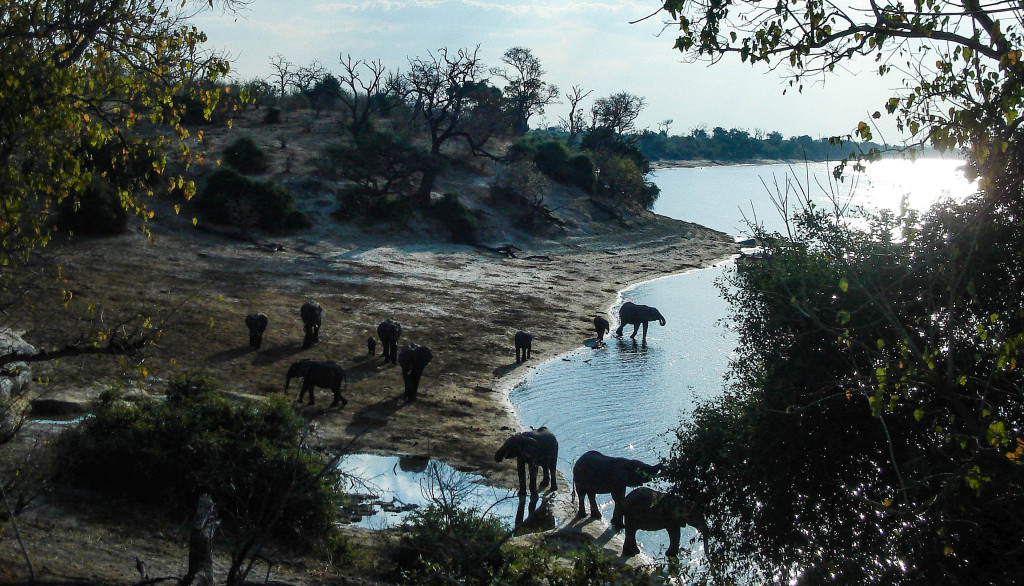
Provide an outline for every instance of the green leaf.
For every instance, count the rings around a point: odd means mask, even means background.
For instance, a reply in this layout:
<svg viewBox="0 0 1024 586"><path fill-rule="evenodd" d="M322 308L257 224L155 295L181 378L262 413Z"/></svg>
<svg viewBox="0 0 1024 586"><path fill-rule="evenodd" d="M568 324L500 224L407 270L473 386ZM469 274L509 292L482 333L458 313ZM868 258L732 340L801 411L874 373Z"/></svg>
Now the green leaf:
<svg viewBox="0 0 1024 586"><path fill-rule="evenodd" d="M847 279L844 277L842 278L841 278L839 283L839 287L844 293L848 292L849 287L849 283Z"/></svg>
<svg viewBox="0 0 1024 586"><path fill-rule="evenodd" d="M923 418L924 414L923 410L919 409L918 409L914 411L914 417L916 421L920 422Z"/></svg>

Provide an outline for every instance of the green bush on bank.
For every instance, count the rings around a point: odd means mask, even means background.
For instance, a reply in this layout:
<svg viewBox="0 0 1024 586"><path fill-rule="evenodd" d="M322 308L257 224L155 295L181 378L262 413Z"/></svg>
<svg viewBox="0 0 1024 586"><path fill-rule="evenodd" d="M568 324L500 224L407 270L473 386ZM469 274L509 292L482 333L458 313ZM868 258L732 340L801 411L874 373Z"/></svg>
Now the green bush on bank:
<svg viewBox="0 0 1024 586"><path fill-rule="evenodd" d="M58 437L55 479L62 484L98 490L116 497L158 507L177 514L190 514L200 494L210 493L228 530L246 531L273 521L279 512L272 533L302 546L330 542L335 532L334 521L343 496L338 487L338 471L324 468L329 460L304 443L306 424L291 408L285 396L274 396L263 402L235 405L218 392L215 384L197 375L173 376L163 403L143 394L103 393L92 417Z"/></svg>
<svg viewBox="0 0 1024 586"><path fill-rule="evenodd" d="M209 175L205 189L195 200L196 205L211 222L235 226L243 230L255 227L270 231L297 229L310 226L310 222L302 212L296 208L294 195L277 183L251 180L232 168L220 168Z"/></svg>
<svg viewBox="0 0 1024 586"><path fill-rule="evenodd" d="M260 173L266 170L268 166L268 158L265 152L255 142L251 137L243 136L230 143L223 152L225 163L241 173L246 174Z"/></svg>

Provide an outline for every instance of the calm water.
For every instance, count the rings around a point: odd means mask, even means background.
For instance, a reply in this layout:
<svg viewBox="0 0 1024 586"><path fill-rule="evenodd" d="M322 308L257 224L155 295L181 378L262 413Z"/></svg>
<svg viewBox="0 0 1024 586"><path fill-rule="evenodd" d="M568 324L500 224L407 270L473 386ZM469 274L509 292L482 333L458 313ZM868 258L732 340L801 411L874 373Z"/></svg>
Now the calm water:
<svg viewBox="0 0 1024 586"><path fill-rule="evenodd" d="M510 398L524 424L535 427L546 425L557 435L560 446L560 470L570 478L573 461L588 449L653 462L666 455L673 438L671 433L698 403L721 392L736 337L724 324L729 309L713 282L732 266L730 261L715 267L647 282L622 293L622 299L658 307L666 319L666 326L650 325L647 348L637 348L627 339L632 327L626 329L622 341L612 338L604 349L582 348L540 367L511 393ZM653 176L662 191L654 211L737 235L748 234L743 218L755 218L769 228L782 231L784 224L770 193L786 194L788 176L790 201L795 204L799 190L792 182L793 174L805 185L810 184L817 202L830 192L843 204L882 206L898 211L902 197L907 194L911 206L920 209L942 197L961 198L973 191L953 160L923 160L915 162L884 161L873 164L866 176L852 177L840 184L830 184L829 165L822 163L806 166L760 165L661 170ZM644 552L658 556L668 547L665 533L638 533ZM611 515L610 498L603 508L606 521ZM608 317L615 324L617 304Z"/></svg>

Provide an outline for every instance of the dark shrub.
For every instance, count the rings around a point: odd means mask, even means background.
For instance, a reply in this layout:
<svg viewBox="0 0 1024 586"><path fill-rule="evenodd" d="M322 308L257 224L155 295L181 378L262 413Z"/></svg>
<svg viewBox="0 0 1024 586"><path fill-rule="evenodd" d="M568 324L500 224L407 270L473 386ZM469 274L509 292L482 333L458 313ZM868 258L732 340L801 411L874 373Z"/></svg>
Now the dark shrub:
<svg viewBox="0 0 1024 586"><path fill-rule="evenodd" d="M118 191L108 179L96 176L79 197L67 197L59 205L57 222L58 228L82 234L97 235L115 235L125 232L127 226L128 214L122 205Z"/></svg>
<svg viewBox="0 0 1024 586"><path fill-rule="evenodd" d="M361 219L373 222L383 222L401 219L404 212L408 210L408 204L400 198L378 195L366 190L358 185L350 185L341 189L337 195L338 206L332 215L340 220Z"/></svg>
<svg viewBox="0 0 1024 586"><path fill-rule="evenodd" d="M472 245L477 242L479 221L472 211L464 205L455 193L445 193L441 199L433 203L431 207L431 214L450 230L452 242Z"/></svg>
<svg viewBox="0 0 1024 586"><path fill-rule="evenodd" d="M402 579L412 583L433 584L448 584L447 577L454 576L464 584L491 584L491 578L503 564L503 556L498 542L507 534L507 529L502 522L491 517L484 517L477 509L465 509L434 504L412 513L390 555L396 569Z"/></svg>
<svg viewBox="0 0 1024 586"><path fill-rule="evenodd" d="M252 138L244 136L239 138L226 147L224 151L224 161L236 170L245 174L261 173L267 169L267 155L255 142Z"/></svg>
<svg viewBox="0 0 1024 586"><path fill-rule="evenodd" d="M282 121L282 110L278 107L271 107L266 110L263 121L264 124L280 124Z"/></svg>
<svg viewBox="0 0 1024 586"><path fill-rule="evenodd" d="M161 403L145 395L125 395L115 392L104 392L91 418L62 434L57 443L56 480L66 485L95 489L117 497L155 506L179 515L191 512L200 493L210 493L227 528L248 530L271 522L279 510L273 533L305 545L333 536L335 513L341 501L336 470L324 468L328 460L303 443L305 422L292 410L286 397L276 396L262 402L234 404L216 392L216 386L199 376L174 376L169 384L167 401Z"/></svg>
<svg viewBox="0 0 1024 586"><path fill-rule="evenodd" d="M596 184L595 168L591 159L587 155L579 154L570 158L568 162L567 183L579 187L588 193L593 192Z"/></svg>
<svg viewBox="0 0 1024 586"><path fill-rule="evenodd" d="M307 227L311 224L304 214L295 207L294 196L282 186L273 182L254 181L229 168L220 168L209 175L205 189L195 199L196 205L211 222L236 226L244 231L254 227L270 231L295 229Z"/></svg>
<svg viewBox="0 0 1024 586"><path fill-rule="evenodd" d="M557 181L565 183L568 175L568 166L570 155L568 148L565 144L558 140L548 140L537 145L534 157L534 161L540 171Z"/></svg>

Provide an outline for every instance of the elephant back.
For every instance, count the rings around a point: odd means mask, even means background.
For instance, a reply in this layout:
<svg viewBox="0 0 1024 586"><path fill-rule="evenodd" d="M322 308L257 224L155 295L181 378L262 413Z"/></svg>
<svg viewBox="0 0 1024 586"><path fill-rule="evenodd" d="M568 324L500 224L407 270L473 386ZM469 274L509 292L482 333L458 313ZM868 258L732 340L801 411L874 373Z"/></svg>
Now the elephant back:
<svg viewBox="0 0 1024 586"><path fill-rule="evenodd" d="M259 312L248 314L245 318L245 324L249 330L260 332L265 331L269 321L267 316Z"/></svg>
<svg viewBox="0 0 1024 586"><path fill-rule="evenodd" d="M558 442L556 436L546 427L542 427L537 429L523 432L524 435L533 439L538 442L539 448L537 452L537 456L538 464L555 467L557 463L558 447Z"/></svg>
<svg viewBox="0 0 1024 586"><path fill-rule="evenodd" d="M305 324L315 325L319 325L321 321L322 311L322 307L318 302L312 301L307 301L300 307L300 317Z"/></svg>
<svg viewBox="0 0 1024 586"><path fill-rule="evenodd" d="M384 342L392 341L396 341L400 338L402 330L400 323L389 318L378 325L377 330L378 337Z"/></svg>

